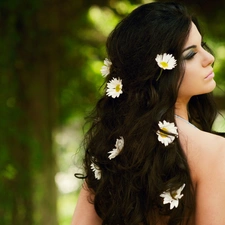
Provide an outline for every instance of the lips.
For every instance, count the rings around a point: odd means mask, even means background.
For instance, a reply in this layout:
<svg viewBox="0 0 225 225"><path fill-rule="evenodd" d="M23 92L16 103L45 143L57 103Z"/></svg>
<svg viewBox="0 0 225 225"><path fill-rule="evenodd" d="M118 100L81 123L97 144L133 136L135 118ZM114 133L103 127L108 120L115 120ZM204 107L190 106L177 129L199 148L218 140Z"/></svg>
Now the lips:
<svg viewBox="0 0 225 225"><path fill-rule="evenodd" d="M204 78L207 79L215 77L214 76L214 72L212 71Z"/></svg>

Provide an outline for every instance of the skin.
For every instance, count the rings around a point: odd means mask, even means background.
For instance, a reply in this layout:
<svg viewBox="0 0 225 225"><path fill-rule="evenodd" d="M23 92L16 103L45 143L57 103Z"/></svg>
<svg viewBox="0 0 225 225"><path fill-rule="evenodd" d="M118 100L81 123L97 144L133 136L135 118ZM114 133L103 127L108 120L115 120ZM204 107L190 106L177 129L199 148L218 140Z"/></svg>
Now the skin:
<svg viewBox="0 0 225 225"><path fill-rule="evenodd" d="M196 211L189 225L225 225L225 212L224 214L225 205L225 139L216 135L204 132L192 126L182 119L176 118L176 122L179 134L179 139L187 157L190 168L192 180L194 185L196 196ZM214 76L212 66L215 58L202 47L202 38L195 25L193 23L192 25L189 36L184 48L183 54L185 60L185 73L179 91L177 101L175 107L175 113L188 121L188 116L187 105L191 97L195 95L211 92L215 88L216 84L213 78ZM84 182L84 186L81 190L71 225L101 225L101 220L97 215L92 204L87 201L87 198L90 197L90 192L85 188L86 186ZM190 56L194 56L190 59L185 59Z"/></svg>
<svg viewBox="0 0 225 225"><path fill-rule="evenodd" d="M225 224L225 216L224 212L225 204L225 147L225 139L216 135L204 132L192 126L183 120L176 117L176 122L178 127L179 139L187 157L191 172L192 180L195 188L196 198L196 212L192 219L191 225L221 225ZM185 49L191 46L196 46L185 51L184 52L184 56L189 53L188 51L192 50L196 53L192 59L186 61L186 65L184 77L180 88L178 97L175 108L176 114L188 120L187 104L191 96L211 92L215 87L215 82L212 75L210 77L206 78L212 71L212 64L215 58L201 47L201 36L193 23L192 26L189 37L184 48Z"/></svg>
<svg viewBox="0 0 225 225"><path fill-rule="evenodd" d="M202 47L202 38L200 34L193 22L188 39L184 47L183 54L185 60L185 73L178 93L178 97L175 108L176 110L176 114L188 120L187 112L186 107L191 97L195 95L203 94L211 92L215 88L216 84L213 78L214 77L212 65L214 61L214 57ZM185 59L190 56L191 56L193 57L189 59Z"/></svg>
<svg viewBox="0 0 225 225"><path fill-rule="evenodd" d="M94 204L90 204L87 199L91 198L89 197L93 198L95 196L91 196L91 195L87 188L86 183L84 183L81 189L77 203L73 216L72 220L71 225L100 225L102 224L101 220L96 213L94 208L93 205Z"/></svg>

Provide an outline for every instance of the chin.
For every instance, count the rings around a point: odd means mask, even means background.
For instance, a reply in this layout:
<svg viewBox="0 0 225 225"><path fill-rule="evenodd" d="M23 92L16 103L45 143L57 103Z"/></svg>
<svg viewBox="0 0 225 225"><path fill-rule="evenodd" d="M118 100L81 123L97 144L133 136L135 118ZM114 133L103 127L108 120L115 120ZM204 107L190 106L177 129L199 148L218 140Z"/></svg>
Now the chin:
<svg viewBox="0 0 225 225"><path fill-rule="evenodd" d="M213 91L215 89L216 85L216 83L214 79L212 82L212 90L210 91Z"/></svg>
<svg viewBox="0 0 225 225"><path fill-rule="evenodd" d="M215 80L211 80L213 81L209 84L205 93L209 93L213 92L214 88L215 90L216 84Z"/></svg>
<svg viewBox="0 0 225 225"><path fill-rule="evenodd" d="M213 92L213 90L214 90L216 86L216 82L213 80L211 80L213 81L208 84L206 84L208 85L203 88L205 89L199 90L200 91L196 94L198 95L205 94Z"/></svg>

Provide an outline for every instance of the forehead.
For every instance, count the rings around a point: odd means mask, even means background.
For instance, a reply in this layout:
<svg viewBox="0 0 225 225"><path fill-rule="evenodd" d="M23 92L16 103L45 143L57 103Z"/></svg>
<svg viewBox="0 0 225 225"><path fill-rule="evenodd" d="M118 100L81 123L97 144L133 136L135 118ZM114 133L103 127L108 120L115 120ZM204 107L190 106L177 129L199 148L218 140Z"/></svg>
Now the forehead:
<svg viewBox="0 0 225 225"><path fill-rule="evenodd" d="M190 32L186 42L184 46L184 48L189 47L187 46L195 45L199 44L200 41L201 43L202 37L197 28L195 24L192 21Z"/></svg>

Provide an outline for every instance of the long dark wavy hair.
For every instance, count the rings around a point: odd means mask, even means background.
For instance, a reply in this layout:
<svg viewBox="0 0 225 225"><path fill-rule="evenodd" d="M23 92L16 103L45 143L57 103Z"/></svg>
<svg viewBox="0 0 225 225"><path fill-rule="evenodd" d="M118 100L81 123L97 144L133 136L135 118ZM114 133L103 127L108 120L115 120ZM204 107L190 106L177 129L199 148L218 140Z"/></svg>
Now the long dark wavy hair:
<svg viewBox="0 0 225 225"><path fill-rule="evenodd" d="M85 173L84 177L88 187L95 197L88 200L93 203L97 214L101 217L103 225L155 225L159 222L171 225L186 224L195 209L195 203L194 190L186 157L178 138L166 147L157 140L158 122L164 120L175 123L174 115L175 111L175 104L178 94L179 87L184 74L185 64L182 58L182 50L189 34L192 21L198 28L197 20L190 15L184 6L178 3L154 3L142 4L120 22L110 34L107 41L107 49L108 57L112 63L110 73L106 78L105 83L115 77L121 79L123 84L123 92L117 99L103 95L97 103L87 120L90 124L90 128L85 137L84 142L85 153L84 162ZM188 104L190 120L205 131L212 132L212 126L217 114L214 101L211 94L204 94L197 96L193 96ZM176 190L185 183L183 198L179 200L179 206L170 210L168 204L164 205L160 194L167 190ZM155 60L157 54L170 53L177 59L177 66L171 70L164 70L162 76L157 80L160 73L160 69ZM116 158L109 160L109 153L114 147L116 141L121 135L124 139L124 148ZM91 167L92 162L101 170L101 179L96 179Z"/></svg>

